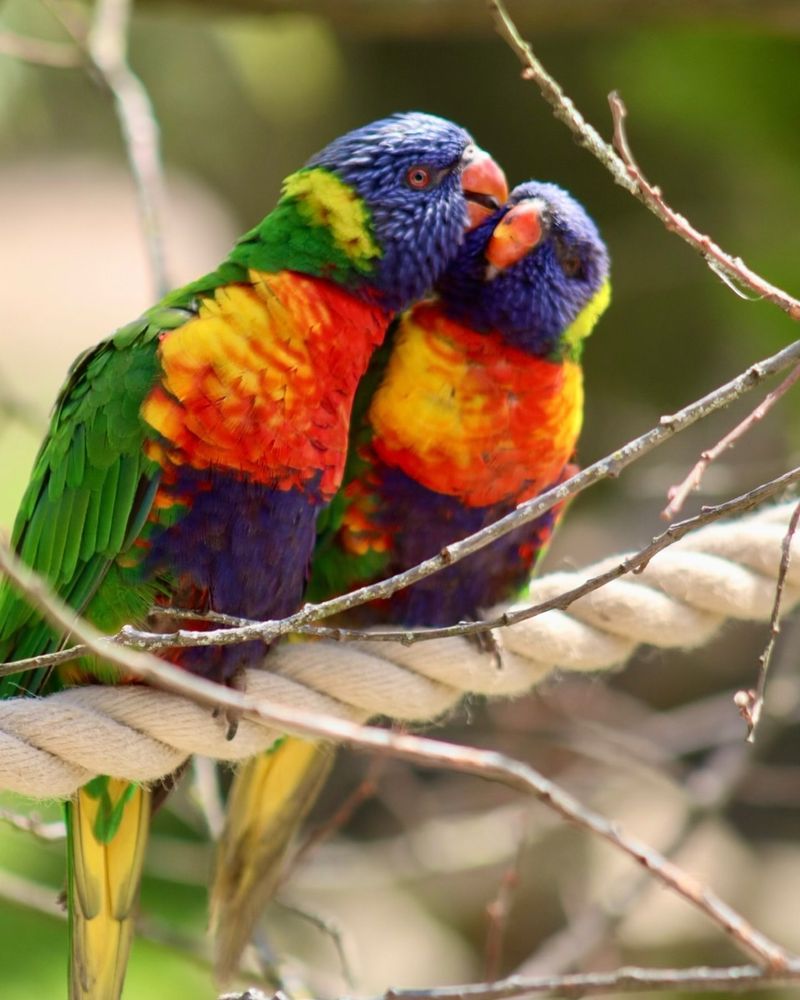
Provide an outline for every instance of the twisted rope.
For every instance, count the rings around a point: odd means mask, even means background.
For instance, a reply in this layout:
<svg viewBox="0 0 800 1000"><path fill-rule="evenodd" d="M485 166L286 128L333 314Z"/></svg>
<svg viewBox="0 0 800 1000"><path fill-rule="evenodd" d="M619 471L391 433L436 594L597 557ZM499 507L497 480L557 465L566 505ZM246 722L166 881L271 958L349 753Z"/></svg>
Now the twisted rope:
<svg viewBox="0 0 800 1000"><path fill-rule="evenodd" d="M555 670L598 671L620 667L640 644L687 649L707 643L727 619L767 621L772 611L782 546L794 504L782 504L752 516L703 528L654 557L643 573L616 580L576 601L567 611L552 610L502 630L503 665L461 637L443 638L406 646L396 643L306 641L287 643L271 651L264 667L246 671L247 694L286 708L308 710L361 722L378 714L409 721L431 720L450 709L468 692L502 698L522 694ZM188 755L198 754L237 762L267 748L279 734L257 721L242 719L234 740L227 739L228 722L185 698L143 686L97 686L68 689L41 699L21 698L0 702L0 788L38 798L65 798L98 773L146 783L173 772ZM537 603L576 586L626 557L619 555L579 571L553 573L532 583L529 602ZM800 602L800 541L796 537L783 597L784 611Z"/></svg>

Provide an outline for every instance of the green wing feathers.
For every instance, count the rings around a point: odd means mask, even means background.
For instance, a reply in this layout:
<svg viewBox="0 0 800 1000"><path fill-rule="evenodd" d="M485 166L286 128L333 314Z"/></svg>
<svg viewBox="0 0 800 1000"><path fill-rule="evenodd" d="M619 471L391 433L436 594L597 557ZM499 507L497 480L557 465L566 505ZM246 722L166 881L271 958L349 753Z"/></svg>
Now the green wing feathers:
<svg viewBox="0 0 800 1000"><path fill-rule="evenodd" d="M157 485L157 468L144 455L145 428L139 416L140 405L158 375L157 342L148 333L147 324L139 323L137 340L119 347L112 338L78 358L57 401L47 436L40 450L13 529L12 543L24 562L46 578L61 598L78 611L83 611L94 596L115 557L131 543L145 520ZM0 585L0 659L41 654L57 646L59 640L8 582ZM5 682L0 688L3 695L17 692Z"/></svg>

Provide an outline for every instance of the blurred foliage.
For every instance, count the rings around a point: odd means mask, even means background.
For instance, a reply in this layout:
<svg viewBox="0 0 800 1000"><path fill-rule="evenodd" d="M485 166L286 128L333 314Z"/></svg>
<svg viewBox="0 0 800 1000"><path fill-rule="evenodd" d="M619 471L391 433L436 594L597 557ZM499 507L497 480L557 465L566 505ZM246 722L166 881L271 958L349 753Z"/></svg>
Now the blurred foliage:
<svg viewBox="0 0 800 1000"><path fill-rule="evenodd" d="M583 199L611 245L615 302L587 348L587 420L580 453L585 461L598 457L797 335L789 320L767 304L741 301L609 178L554 119L487 22L483 34L358 38L339 31L333 3L331 19L308 14L226 18L195 7L145 8L134 23L130 55L157 108L176 217L167 235L176 281L213 264L235 232L248 227L274 204L281 178L335 134L398 109L421 108L459 120L505 165L512 184L532 175L555 179ZM335 915L356 946L364 988L461 980L482 976L487 907L516 851L518 831L528 830L501 969L509 972L629 871L604 848L562 827L537 806L528 815L516 797L483 782L387 764L379 793L287 886L287 897L312 910ZM38 433L18 411L45 414L72 355L148 304L148 272L117 125L107 96L81 71L34 67L0 56L0 203L4 316L0 384L19 406L0 412L0 525L9 526L34 454ZM621 19L600 29L538 34L535 49L588 117L608 133L607 91L619 88L629 107L631 141L644 171L693 222L778 284L797 292L800 252L798 39L708 20L685 27L630 27ZM683 656L646 652L611 683L570 679L510 705L471 704L436 735L494 747L530 761L661 846L687 814L683 780L722 748L741 753L741 730L727 693L752 683L765 631L737 626L708 648ZM742 781L731 805L689 842L683 860L780 940L800 948L795 906L800 880L796 683L779 675L773 689L785 727ZM184 951L201 949L209 848L200 811L186 788L158 818L141 908L148 938L136 942L127 996L214 997L207 966ZM749 396L603 487L579 498L548 562L552 567L639 545L655 532L666 489L755 402ZM582 962L588 967L734 961L735 953L709 926L655 892ZM0 900L0 956L5 1000L58 995L63 978L65 924L14 902ZM707 475L706 496L723 499L797 463L800 427L796 393ZM334 949L324 934L275 906L266 921L275 950L304 957L301 972L325 996L344 991ZM63 877L61 848L0 825L0 868L57 891ZM2 29L56 39L63 37L47 9L29 0L2 4ZM358 781L366 763L347 753L316 815L322 820ZM796 629L780 638L784 670L792 667Z"/></svg>

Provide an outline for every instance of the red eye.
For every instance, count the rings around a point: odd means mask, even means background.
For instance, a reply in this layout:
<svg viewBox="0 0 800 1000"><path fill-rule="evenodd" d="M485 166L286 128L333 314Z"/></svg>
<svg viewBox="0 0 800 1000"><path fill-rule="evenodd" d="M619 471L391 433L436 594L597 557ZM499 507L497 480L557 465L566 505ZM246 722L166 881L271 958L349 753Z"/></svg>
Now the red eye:
<svg viewBox="0 0 800 1000"><path fill-rule="evenodd" d="M561 267L565 275L570 278L581 278L583 275L583 267L581 259L576 255L567 255L560 260Z"/></svg>
<svg viewBox="0 0 800 1000"><path fill-rule="evenodd" d="M431 182L431 174L429 170L422 166L414 166L409 169L406 174L406 183L413 189L419 190L427 188Z"/></svg>

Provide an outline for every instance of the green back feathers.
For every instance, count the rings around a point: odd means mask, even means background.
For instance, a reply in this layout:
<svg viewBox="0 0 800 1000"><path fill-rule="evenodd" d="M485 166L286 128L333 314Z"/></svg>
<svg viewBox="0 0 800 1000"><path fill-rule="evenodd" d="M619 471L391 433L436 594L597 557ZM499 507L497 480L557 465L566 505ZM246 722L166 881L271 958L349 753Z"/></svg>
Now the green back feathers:
<svg viewBox="0 0 800 1000"><path fill-rule="evenodd" d="M374 237L368 209L357 193L327 169L317 167L303 169L289 176L284 184L282 198L276 207L264 220L237 243L220 273L236 266L272 273L285 269L325 278L347 287L354 285L372 272L382 252Z"/></svg>
<svg viewBox="0 0 800 1000"><path fill-rule="evenodd" d="M352 286L370 274L381 255L366 206L356 192L324 167L304 168L286 179L280 204L258 226L242 238L219 268L171 293L141 317L77 359L57 400L48 435L38 455L14 528L12 541L23 560L42 575L67 604L111 630L145 610L155 588L137 584L120 567L110 567L142 530L158 484L158 468L144 456L148 431L139 414L142 402L158 377L158 336L180 326L197 312L198 300L225 284L247 282L249 269L271 272L295 270ZM18 658L50 651L61 642L8 583L0 583L0 659ZM19 685L16 678L0 679L0 695L17 692Z"/></svg>
<svg viewBox="0 0 800 1000"><path fill-rule="evenodd" d="M368 209L355 191L325 168L317 167L303 169L289 176L284 184L282 197L275 210L271 213L234 248L230 259L256 269L271 272L285 268L319 276L347 285L360 276L368 276L381 252L373 236Z"/></svg>
<svg viewBox="0 0 800 1000"><path fill-rule="evenodd" d="M197 310L198 300L225 285L249 282L249 269L274 273L284 270L293 270L348 285L370 274L381 255L380 247L374 238L369 210L354 190L325 168L303 168L286 179L279 204L258 225L240 238L220 266L200 278L169 293L154 307L137 320L117 330L111 340L120 349L132 344L149 342L160 333L180 326Z"/></svg>
<svg viewBox="0 0 800 1000"><path fill-rule="evenodd" d="M12 542L23 561L47 579L59 596L78 611L83 611L95 595L113 559L133 541L147 516L157 483L157 468L144 456L145 427L139 416L140 404L157 377L156 343L148 323L140 324L136 336L127 328L95 348L79 356L57 401L48 434L39 453L13 529ZM0 585L0 658L32 656L56 648L60 641L7 581ZM0 694L15 693L17 685L12 677L0 681Z"/></svg>

